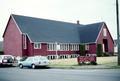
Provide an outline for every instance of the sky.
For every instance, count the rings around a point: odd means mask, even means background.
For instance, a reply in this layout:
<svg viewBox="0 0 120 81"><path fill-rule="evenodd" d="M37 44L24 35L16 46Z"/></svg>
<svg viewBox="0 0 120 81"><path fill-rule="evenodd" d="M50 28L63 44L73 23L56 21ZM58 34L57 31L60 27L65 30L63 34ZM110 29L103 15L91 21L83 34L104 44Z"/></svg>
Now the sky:
<svg viewBox="0 0 120 81"><path fill-rule="evenodd" d="M88 24L100 22L104 22L106 23L111 34L114 40L115 39L117 38L117 34L116 17L116 8L115 1L117 0L0 0L0 41L4 40L3 39L2 36L4 31L6 27L6 25L10 16L10 14L24 15L27 16L42 18L46 19L62 21L67 22L76 23L77 20L81 21L80 22L80 24ZM120 5L120 2L119 3Z"/></svg>

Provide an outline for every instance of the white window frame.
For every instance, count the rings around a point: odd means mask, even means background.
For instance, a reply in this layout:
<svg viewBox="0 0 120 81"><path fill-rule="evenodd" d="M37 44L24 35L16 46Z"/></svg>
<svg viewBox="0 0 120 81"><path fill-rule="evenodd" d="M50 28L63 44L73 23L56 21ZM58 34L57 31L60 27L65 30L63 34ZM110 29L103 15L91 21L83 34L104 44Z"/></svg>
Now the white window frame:
<svg viewBox="0 0 120 81"><path fill-rule="evenodd" d="M107 29L105 28L103 28L103 36L105 36L106 38L107 34Z"/></svg>
<svg viewBox="0 0 120 81"><path fill-rule="evenodd" d="M61 44L60 45L60 50L63 51L69 51L69 44L67 43L63 43Z"/></svg>
<svg viewBox="0 0 120 81"><path fill-rule="evenodd" d="M26 34L23 34L23 40L24 44L23 42L23 48L26 49L27 49L27 42L26 38L27 40Z"/></svg>
<svg viewBox="0 0 120 81"><path fill-rule="evenodd" d="M47 50L50 51L55 51L56 49L56 44L54 43L48 43L47 46Z"/></svg>
<svg viewBox="0 0 120 81"><path fill-rule="evenodd" d="M35 42L34 45L34 49L41 49L41 43L37 42Z"/></svg>
<svg viewBox="0 0 120 81"><path fill-rule="evenodd" d="M63 44L60 44L60 51L63 51L64 49Z"/></svg>
<svg viewBox="0 0 120 81"><path fill-rule="evenodd" d="M71 44L71 49L73 52L73 44Z"/></svg>
<svg viewBox="0 0 120 81"><path fill-rule="evenodd" d="M86 44L85 46L85 50L89 50L89 44Z"/></svg>
<svg viewBox="0 0 120 81"><path fill-rule="evenodd" d="M71 44L71 51L79 51L79 45L81 44L78 44L74 43L76 44Z"/></svg>

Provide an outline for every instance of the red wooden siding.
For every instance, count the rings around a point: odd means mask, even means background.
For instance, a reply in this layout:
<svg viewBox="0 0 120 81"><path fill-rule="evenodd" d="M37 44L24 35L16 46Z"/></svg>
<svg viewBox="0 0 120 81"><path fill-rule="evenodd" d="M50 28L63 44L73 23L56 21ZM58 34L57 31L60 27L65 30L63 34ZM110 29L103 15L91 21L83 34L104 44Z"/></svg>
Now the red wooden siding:
<svg viewBox="0 0 120 81"><path fill-rule="evenodd" d="M34 48L33 46L34 51L34 55L41 55L46 56L47 54L46 50L47 52L47 44L45 43L41 43L41 48L39 49L34 49Z"/></svg>
<svg viewBox="0 0 120 81"><path fill-rule="evenodd" d="M56 55L56 51L51 51L47 50L47 43L41 43L41 49L34 49L34 45L31 45L30 48L32 46L33 50L32 54L33 53L32 55L44 55L42 56L51 55ZM70 51L57 51L58 56L59 55L72 54L79 54L79 51L72 51L68 50ZM30 54L31 48L30 50L28 46L28 51Z"/></svg>
<svg viewBox="0 0 120 81"><path fill-rule="evenodd" d="M4 35L4 43L3 41L4 47L3 46L4 50L4 54L10 54L16 56L22 56L22 40L21 42L22 38L22 37L19 30L14 21L11 16L10 18L6 28Z"/></svg>
<svg viewBox="0 0 120 81"><path fill-rule="evenodd" d="M89 44L89 52L87 53L92 54L96 54L96 49L97 51L96 44L94 42L93 44Z"/></svg>
<svg viewBox="0 0 120 81"><path fill-rule="evenodd" d="M112 53L111 52L113 53L114 51L114 43L109 31L106 25L104 23L103 27L102 31L101 31L97 41L95 42L98 44L103 44L103 39L107 39L108 43L108 52ZM107 30L107 36L103 36L103 29L106 28Z"/></svg>
<svg viewBox="0 0 120 81"><path fill-rule="evenodd" d="M49 51L47 48L47 43L41 43L41 48L37 49L34 49L34 44L29 41L28 36L27 38L27 49L23 49L22 52L23 50L23 56L27 56L40 55L44 56L49 55L56 55L56 51ZM70 54L68 55L73 54L78 54L81 52L77 51L72 51L68 50L70 51L57 51L58 56L59 55L61 55Z"/></svg>
<svg viewBox="0 0 120 81"><path fill-rule="evenodd" d="M23 54L23 56L31 56L35 53L33 53L34 49L33 48L33 43L31 43L27 35L26 36L26 49L23 48L22 50ZM23 45L25 42L23 39L22 41ZM23 35L22 37L24 39L25 39Z"/></svg>

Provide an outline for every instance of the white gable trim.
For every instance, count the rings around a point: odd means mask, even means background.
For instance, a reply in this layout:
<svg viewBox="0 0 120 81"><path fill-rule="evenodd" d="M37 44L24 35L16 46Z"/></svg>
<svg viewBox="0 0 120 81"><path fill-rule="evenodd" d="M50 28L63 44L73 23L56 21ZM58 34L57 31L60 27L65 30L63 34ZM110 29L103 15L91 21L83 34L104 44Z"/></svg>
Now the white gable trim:
<svg viewBox="0 0 120 81"><path fill-rule="evenodd" d="M13 16L11 14L11 18L12 18L14 22L17 27L17 28L19 31L21 35L22 33L20 29L15 20Z"/></svg>
<svg viewBox="0 0 120 81"><path fill-rule="evenodd" d="M21 35L22 34L26 34L31 43L33 43L28 34L26 33L22 33L20 29L15 20L13 16L11 15L12 18L15 23L15 24L17 27Z"/></svg>
<svg viewBox="0 0 120 81"><path fill-rule="evenodd" d="M104 23L103 23L98 35L96 39L95 43L97 43L97 41L101 33L104 26Z"/></svg>
<svg viewBox="0 0 120 81"><path fill-rule="evenodd" d="M28 34L26 33L27 36L30 41L30 43L33 43Z"/></svg>

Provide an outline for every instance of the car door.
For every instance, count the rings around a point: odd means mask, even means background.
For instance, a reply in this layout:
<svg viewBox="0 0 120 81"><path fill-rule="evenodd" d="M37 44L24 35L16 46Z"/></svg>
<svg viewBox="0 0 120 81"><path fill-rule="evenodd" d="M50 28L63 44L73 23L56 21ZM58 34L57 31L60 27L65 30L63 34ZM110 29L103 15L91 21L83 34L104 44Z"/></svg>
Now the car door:
<svg viewBox="0 0 120 81"><path fill-rule="evenodd" d="M32 57L30 57L26 59L23 63L24 66L31 66L33 58L32 60Z"/></svg>

